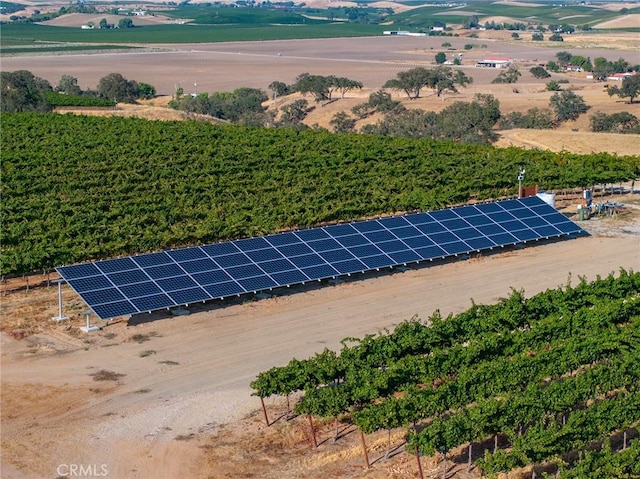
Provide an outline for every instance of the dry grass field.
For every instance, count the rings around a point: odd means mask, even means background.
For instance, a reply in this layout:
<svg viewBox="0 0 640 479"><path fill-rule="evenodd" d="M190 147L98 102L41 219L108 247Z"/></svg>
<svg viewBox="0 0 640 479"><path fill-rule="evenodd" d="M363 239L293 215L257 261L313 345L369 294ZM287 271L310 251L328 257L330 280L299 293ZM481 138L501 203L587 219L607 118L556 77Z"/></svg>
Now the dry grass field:
<svg viewBox="0 0 640 479"><path fill-rule="evenodd" d="M248 385L258 372L329 348L338 349L342 338L373 333L416 315L425 318L438 308L444 314L465 310L471 302L490 303L509 294L510 288L523 288L528 296L566 283L570 277L605 275L620 268L640 269L640 194L607 198L625 202L625 213L615 218L595 218L582 224L593 235L570 241L560 241L459 261L448 262L316 288L299 288L264 300L209 304L193 307L189 316L172 316L164 312L101 323L98 333L81 333L83 302L66 286L63 291L63 309L72 318L60 324L49 319L57 313L57 290L42 276L13 279L2 283L0 329L2 452L0 477L14 479L69 476L71 466L89 468L94 477L149 479L200 478L317 478L376 479L417 477L416 459L404 452L401 431L393 431L394 455L385 461L386 433L366 437L372 469L364 470L359 436L349 423L340 424L341 439L332 443L332 423L317 423L321 445L312 449L306 418L280 419L266 428L258 402ZM164 104L178 82L186 89L195 82L199 91L229 91L240 86L266 87L273 80L292 82L298 73L337 74L364 81L366 88L328 105L316 107L307 120L325 126L336 111L347 111L404 68L430 64L443 39L374 38L208 45L159 46L141 53L2 58L2 71L28 69L55 84L64 73L78 77L83 88L94 87L100 77L117 70L128 78L153 83L164 96L142 105L118 105L118 109L96 112L171 120L185 119L181 113L168 110ZM567 151L639 154L639 136L589 134L587 115L557 131L502 131L498 144ZM438 99L429 94L406 106L439 110L457 100L469 101L475 93L492 93L499 98L503 112L546 106L549 96L542 82L524 74L514 93L512 86L490 84L495 72L466 67L464 71L474 76L475 84L457 94ZM488 47L464 54L470 66L477 57L501 54L521 59L523 65L554 57L556 51L545 46L525 45L480 38ZM609 97L598 84L575 76L570 83L595 112L629 111L640 116L638 104L628 105ZM585 54L640 63L638 51L613 51L592 47ZM284 399L270 398L266 403L273 422L285 410ZM422 458L427 478L441 474L439 459ZM448 478L470 478L462 459L452 464ZM576 198L561 204L575 220ZM468 38L452 39L460 50Z"/></svg>

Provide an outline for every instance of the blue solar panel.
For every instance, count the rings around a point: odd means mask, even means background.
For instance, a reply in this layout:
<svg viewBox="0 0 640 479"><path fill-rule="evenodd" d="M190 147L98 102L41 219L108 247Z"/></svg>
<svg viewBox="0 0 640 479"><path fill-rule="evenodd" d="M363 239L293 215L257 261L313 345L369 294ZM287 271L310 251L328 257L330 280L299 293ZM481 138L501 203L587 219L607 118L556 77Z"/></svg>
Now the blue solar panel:
<svg viewBox="0 0 640 479"><path fill-rule="evenodd" d="M288 271L296 269L296 267L288 260L283 258L279 259L260 263L258 263L258 266L267 273L270 274L279 272Z"/></svg>
<svg viewBox="0 0 640 479"><path fill-rule="evenodd" d="M349 249L353 255L353 256L357 257L361 257L377 255L381 253L380 249L370 243L369 245L357 246L353 247Z"/></svg>
<svg viewBox="0 0 640 479"><path fill-rule="evenodd" d="M396 239L396 236L387 230L381 230L379 231L367 232L363 234L369 241L373 243L377 243L383 241L387 241Z"/></svg>
<svg viewBox="0 0 640 479"><path fill-rule="evenodd" d="M338 237L336 239L342 246L347 248L360 245L370 244L370 241L365 237L360 234L355 234L357 235L353 235Z"/></svg>
<svg viewBox="0 0 640 479"><path fill-rule="evenodd" d="M161 309L168 308L175 305L171 298L164 294L156 294L158 295L149 296L138 298L131 298L130 302L134 304L139 311L153 311Z"/></svg>
<svg viewBox="0 0 640 479"><path fill-rule="evenodd" d="M446 231L446 228L442 224L435 222L431 222L433 223L428 223L416 225L416 228L426 235L431 235L435 233L442 232Z"/></svg>
<svg viewBox="0 0 640 479"><path fill-rule="evenodd" d="M280 246L278 247L278 251L285 257L290 257L313 253L313 251L310 247L303 243L295 244Z"/></svg>
<svg viewBox="0 0 640 479"><path fill-rule="evenodd" d="M382 230L385 228L379 222L375 220L371 220L369 221L364 221L351 224L358 232L363 233Z"/></svg>
<svg viewBox="0 0 640 479"><path fill-rule="evenodd" d="M222 283L232 281L231 275L222 270L214 270L216 271L211 271L193 274L192 277L198 284L203 285L209 285L218 283Z"/></svg>
<svg viewBox="0 0 640 479"><path fill-rule="evenodd" d="M279 272L271 274L271 276L278 284L286 286L288 285L297 284L305 282L310 279L300 271L296 270L292 271Z"/></svg>
<svg viewBox="0 0 640 479"><path fill-rule="evenodd" d="M143 268L147 267L173 263L173 261L164 251L159 253L154 253L136 256L132 258L139 266Z"/></svg>
<svg viewBox="0 0 640 479"><path fill-rule="evenodd" d="M390 229L391 233L400 239L414 237L418 236L422 236L422 232L413 226L404 226Z"/></svg>
<svg viewBox="0 0 640 479"><path fill-rule="evenodd" d="M95 264L91 263L86 263L82 264L78 264L73 266L64 266L56 269L67 281L74 279L99 275L101 274L101 271L97 268Z"/></svg>
<svg viewBox="0 0 640 479"><path fill-rule="evenodd" d="M344 261L336 262L331 265L342 274L349 274L364 271L368 269L363 263L356 259Z"/></svg>
<svg viewBox="0 0 640 479"><path fill-rule="evenodd" d="M318 255L314 253L308 255L298 256L290 258L290 261L294 264L299 268L303 268L313 266L325 264L325 260Z"/></svg>
<svg viewBox="0 0 640 479"><path fill-rule="evenodd" d="M335 238L342 236L353 235L359 232L353 228L350 224L339 224L337 225L333 225L325 227L324 230L328 233Z"/></svg>
<svg viewBox="0 0 640 479"><path fill-rule="evenodd" d="M457 242L448 243L440 245L448 254L448 255L452 255L469 252L473 250L473 248L471 248L465 243L461 241L455 241Z"/></svg>
<svg viewBox="0 0 640 479"><path fill-rule="evenodd" d="M331 238L326 238L328 239L323 239L309 242L308 244L314 251L318 252L331 251L329 250L341 249L342 247L337 241Z"/></svg>
<svg viewBox="0 0 640 479"><path fill-rule="evenodd" d="M95 263L98 268L104 273L109 273L137 269L138 265L134 263L132 259L128 257L129 258L119 258L110 260L102 261Z"/></svg>
<svg viewBox="0 0 640 479"><path fill-rule="evenodd" d="M168 294L174 302L176 304L188 304L207 300L212 299L211 295L199 287L188 289L168 292Z"/></svg>
<svg viewBox="0 0 640 479"><path fill-rule="evenodd" d="M452 231L460 229L469 227L469 223L461 219L450 219L452 220L447 220L441 221L442 226L443 226L447 229Z"/></svg>
<svg viewBox="0 0 640 479"><path fill-rule="evenodd" d="M199 259L191 261L186 261L180 263L182 267L186 272L191 274L201 272L215 270L220 268L212 259L206 258L208 259Z"/></svg>
<svg viewBox="0 0 640 479"><path fill-rule="evenodd" d="M298 243L302 241L295 234L291 232L286 232L288 233L283 233L274 235L270 235L265 237L270 244L274 246L280 246Z"/></svg>
<svg viewBox="0 0 640 479"><path fill-rule="evenodd" d="M103 304L113 302L121 301L126 299L118 289L112 287L110 288L106 288L101 290L84 292L81 296L89 305L96 304Z"/></svg>
<svg viewBox="0 0 640 479"><path fill-rule="evenodd" d="M243 288L233 281L228 282L224 282L204 286L204 289L210 294L212 298L222 298L241 294L247 292Z"/></svg>
<svg viewBox="0 0 640 479"><path fill-rule="evenodd" d="M338 276L340 273L330 265L326 264L306 267L301 269L307 277L317 279L321 279L333 277Z"/></svg>
<svg viewBox="0 0 640 479"><path fill-rule="evenodd" d="M501 212L505 210L497 203L485 203L481 204L478 204L473 206L483 213L486 214L493 212Z"/></svg>
<svg viewBox="0 0 640 479"><path fill-rule="evenodd" d="M201 249L206 252L206 254L213 258L217 258L221 255L226 255L234 253L238 253L238 248L232 243L217 243L213 244L201 246Z"/></svg>
<svg viewBox="0 0 640 479"><path fill-rule="evenodd" d="M429 260L551 237L585 233L582 229L536 196L437 211L348 223L188 248L179 249L57 268L61 275L102 319L241 294L413 262Z"/></svg>
<svg viewBox="0 0 640 479"><path fill-rule="evenodd" d="M387 254L398 264L404 264L422 259L416 252L409 250L394 252Z"/></svg>
<svg viewBox="0 0 640 479"><path fill-rule="evenodd" d="M266 261L271 260L278 259L282 258L282 254L280 254L277 250L273 248L263 249L248 251L246 254L249 258L255 262Z"/></svg>
<svg viewBox="0 0 640 479"><path fill-rule="evenodd" d="M439 210L430 212L431 217L438 221L441 221L451 219L457 219L458 217L453 210L449 209L444 209L446 210Z"/></svg>
<svg viewBox="0 0 640 479"><path fill-rule="evenodd" d="M464 240L475 238L481 237L485 236L476 229L471 227L468 228L460 229L454 232L456 236L463 240Z"/></svg>
<svg viewBox="0 0 640 479"><path fill-rule="evenodd" d="M394 252L405 250L409 248L406 243L399 240L394 240L378 243L376 246L385 253ZM362 255L357 255L360 256Z"/></svg>
<svg viewBox="0 0 640 479"><path fill-rule="evenodd" d="M549 237L556 236L561 233L560 232L559 230L554 227L549 225L550 226L546 226L534 227L533 229L537 235L541 236L542 237Z"/></svg>
<svg viewBox="0 0 640 479"><path fill-rule="evenodd" d="M183 270L176 264L169 264L165 265L157 266L146 268L144 270L151 278L156 279L160 279L164 278L180 276L184 274Z"/></svg>
<svg viewBox="0 0 640 479"><path fill-rule="evenodd" d="M472 249L477 251L494 247L495 243L488 238L483 236L484 237L479 237L475 238L465 239L465 243L467 243Z"/></svg>
<svg viewBox="0 0 640 479"><path fill-rule="evenodd" d="M348 251L350 250L341 249L329 251L318 253L326 262L331 264L338 261L350 260L354 258L353 254Z"/></svg>
<svg viewBox="0 0 640 479"><path fill-rule="evenodd" d="M267 248L271 246L263 237L258 237L254 238L243 239L235 241L235 245L242 251L246 252L254 250Z"/></svg>
<svg viewBox="0 0 640 479"><path fill-rule="evenodd" d="M374 269L378 268L391 266L395 264L394 260L385 255L378 255L363 258L360 260L366 265L368 269Z"/></svg>
<svg viewBox="0 0 640 479"><path fill-rule="evenodd" d="M500 211L502 212L496 212L488 213L487 216L489 216L494 222L498 223L502 223L508 221L513 220L514 218L511 214L505 211Z"/></svg>
<svg viewBox="0 0 640 479"><path fill-rule="evenodd" d="M138 283L148 281L149 277L145 274L143 270L132 270L128 271L120 272L105 275L109 281L115 285L115 286L119 286Z"/></svg>
<svg viewBox="0 0 640 479"><path fill-rule="evenodd" d="M428 223L432 223L435 221L429 214L425 213L415 213L417 214L408 215L406 218L408 222L414 225L424 224Z"/></svg>
<svg viewBox="0 0 640 479"><path fill-rule="evenodd" d="M482 214L478 209L472 206L464 206L455 209L455 213L459 216L463 218L478 216L478 215ZM471 218L470 221L474 221Z"/></svg>
<svg viewBox="0 0 640 479"><path fill-rule="evenodd" d="M148 296L156 294L161 294L162 290L154 283L149 281L150 282L145 282L136 284L132 284L120 287L120 291L128 298L132 298L139 297Z"/></svg>
<svg viewBox="0 0 640 479"><path fill-rule="evenodd" d="M301 230L296 232L296 234L301 240L306 241L311 241L323 239L330 236L322 229L317 229Z"/></svg>
<svg viewBox="0 0 640 479"><path fill-rule="evenodd" d="M425 236L415 237L403 239L403 243L404 243L411 248L415 249L427 246L431 246L435 244L429 237Z"/></svg>
<svg viewBox="0 0 640 479"><path fill-rule="evenodd" d="M415 249L415 251L421 258L425 260L429 259L433 259L447 256L447 253L443 249L436 245L420 248Z"/></svg>
<svg viewBox="0 0 640 479"><path fill-rule="evenodd" d="M264 272L260 268L255 265L251 264L245 265L226 268L226 272L234 279L242 278L246 278L255 276L264 275Z"/></svg>
<svg viewBox="0 0 640 479"><path fill-rule="evenodd" d="M567 234L570 233L583 233L583 230L577 225L567 220L563 222L555 222L554 225L557 228L563 233Z"/></svg>
<svg viewBox="0 0 640 479"><path fill-rule="evenodd" d="M103 289L111 287L112 285L108 278L104 276L94 276L92 277L88 277L83 279L83 281L79 282L76 287L76 291L79 293L86 291L89 291Z"/></svg>
<svg viewBox="0 0 640 479"><path fill-rule="evenodd" d="M126 316L134 314L140 312L128 301L118 301L99 305L92 305L91 307L94 312L101 318L112 318L122 316Z"/></svg>
<svg viewBox="0 0 640 479"><path fill-rule="evenodd" d="M486 236L497 245L502 245L502 246L506 245L515 244L519 242L517 238L512 235L508 233L504 232L505 233L499 233Z"/></svg>
<svg viewBox="0 0 640 479"><path fill-rule="evenodd" d="M166 292L197 287L198 285L194 280L187 276L178 276L173 278L161 279L157 280L157 284Z"/></svg>
<svg viewBox="0 0 640 479"><path fill-rule="evenodd" d="M257 277L248 278L242 279L238 279L238 283L240 283L246 291L259 291L279 286L273 280L266 276L259 276Z"/></svg>
<svg viewBox="0 0 640 479"><path fill-rule="evenodd" d="M245 254L241 253L233 253L235 254L230 254L216 257L215 260L220 266L224 268L243 265L253 263Z"/></svg>
<svg viewBox="0 0 640 479"><path fill-rule="evenodd" d="M539 238L539 234L538 236L533 230L522 230L518 231L514 231L510 233L517 238L520 241L527 242L525 241L533 240Z"/></svg>
<svg viewBox="0 0 640 479"><path fill-rule="evenodd" d="M454 235L455 234L450 232L446 231L445 232L435 233L430 236L430 239L436 243L437 244L441 244L446 243L453 242L458 240L458 237Z"/></svg>
<svg viewBox="0 0 640 479"><path fill-rule="evenodd" d="M182 262L207 258L206 254L203 250L198 247L193 247L191 248L186 248L171 250L166 252L174 261L178 262Z"/></svg>
<svg viewBox="0 0 640 479"><path fill-rule="evenodd" d="M403 217L389 217L387 218L382 218L378 220L378 222L387 228L395 228L405 226L407 226L407 222L405 218Z"/></svg>

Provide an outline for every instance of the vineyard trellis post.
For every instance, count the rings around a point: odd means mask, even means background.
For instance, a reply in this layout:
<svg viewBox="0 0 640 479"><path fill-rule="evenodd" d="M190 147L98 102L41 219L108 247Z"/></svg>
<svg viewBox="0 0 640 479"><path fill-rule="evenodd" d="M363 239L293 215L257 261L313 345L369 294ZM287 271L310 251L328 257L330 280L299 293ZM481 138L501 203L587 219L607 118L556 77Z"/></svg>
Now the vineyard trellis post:
<svg viewBox="0 0 640 479"><path fill-rule="evenodd" d="M264 398L261 396L260 398L263 412L265 420L267 427L271 426L270 425L270 424L266 408L264 401Z"/></svg>
<svg viewBox="0 0 640 479"><path fill-rule="evenodd" d="M443 454L443 466L442 479L446 479L447 469L447 459L446 452L443 451L442 456Z"/></svg>
<svg viewBox="0 0 640 479"><path fill-rule="evenodd" d="M365 462L366 469L370 469L370 466L367 449L364 434L362 430L360 430L361 441L362 445Z"/></svg>
<svg viewBox="0 0 640 479"><path fill-rule="evenodd" d="M318 448L315 430L312 417L311 415L308 415L308 419L309 421L311 434L312 444L314 448Z"/></svg>
<svg viewBox="0 0 640 479"><path fill-rule="evenodd" d="M420 456L417 444L415 447L415 453L418 466L419 475L420 479L424 479L424 476L422 467L420 459Z"/></svg>

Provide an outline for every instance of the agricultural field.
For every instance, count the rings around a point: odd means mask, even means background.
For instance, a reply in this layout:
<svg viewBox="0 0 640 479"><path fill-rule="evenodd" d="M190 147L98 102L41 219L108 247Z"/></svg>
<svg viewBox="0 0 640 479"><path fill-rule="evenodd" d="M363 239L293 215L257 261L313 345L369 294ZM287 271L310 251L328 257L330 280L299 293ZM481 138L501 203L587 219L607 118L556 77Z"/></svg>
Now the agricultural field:
<svg viewBox="0 0 640 479"><path fill-rule="evenodd" d="M587 117L595 111L640 113L639 106L608 96L601 85L578 75L559 74L591 107L588 113L554 131L518 130L500 132L499 146L527 146L502 149L411 140L336 136L324 131L260 131L176 120L195 117L165 107L177 86L196 92L230 91L243 86L266 89L272 81L292 82L299 73L347 76L363 82L364 88L312 111L307 124L325 126L337 111L347 111L399 72L416 66L432 66L436 52L464 53L462 69L475 79L470 87L440 99L430 94L412 102L394 94L406 107L439 110L458 100L470 101L477 92L496 95L505 113L548 104L551 93L526 70L561 51L640 64L636 33L617 30L634 27L635 4L602 8L599 18L586 6L544 13L545 22L577 15L596 30L567 36L563 44L512 40L509 32L460 30L459 37L382 37L381 31L401 26L326 24L317 11L307 24L251 27L204 24L205 9L198 6L200 25L176 25L177 12L164 12L133 31L79 30L89 16L60 17L44 25L2 24L2 71L29 70L55 85L62 75L75 75L83 88L92 88L111 71L156 86L160 95L142 104L75 111L76 116L2 115L3 197L3 268L13 268L1 284L2 478L67 477L71 464L108 478L342 478L420 478L414 451L417 445L425 477L472 478L510 466L512 478L557 471L552 464L563 453L583 448L587 424L595 441L611 435L611 448L586 454L572 477L592 477L597 465L637 464L639 441L637 407L637 350L640 199L638 193L639 135L589 133ZM609 182L608 190L597 189L595 202L618 201L625 205L616 217L595 217L580 223L591 236L499 251L490 254L279 291L266 298L251 297L193 306L185 317L163 311L102 323L97 333L82 334L85 306L68 286L62 287L63 322L50 321L58 312L57 288L49 284L52 266L87 259L270 232L292 227L449 205L514 194L517 168L527 163L527 183L550 189ZM421 331L430 317L445 342L401 357L387 355L385 367L315 381L317 386L336 380L351 392L354 380L363 384L358 412L321 408L325 390L305 383L272 390L255 380L329 349L339 355L347 343L352 353L407 330ZM427 367L418 356L428 350L441 360L458 352L467 344L467 364L455 364L468 380L492 373L502 389L489 391L485 380L473 383L474 398L452 394L459 383L449 369ZM504 2L466 7L482 19L544 17L538 4ZM497 73L472 66L487 55L516 58L524 74L516 86L491 84ZM422 386L430 382L449 389L451 414L414 433L412 423L442 412ZM491 412L510 413L503 398L534 406L521 430L491 419ZM557 208L574 221L581 189L558 190ZM421 417L394 417L381 411L404 410L409 399L429 402ZM397 5L397 15L420 16L423 6ZM384 369L413 371L412 378L376 376ZM422 388L382 390L381 383L400 382ZM366 431L369 468L365 467L360 430ZM548 436L549 426L565 441L562 450ZM311 8L325 10L334 2L308 2ZM274 108L299 97L269 100ZM549 405L541 391L552 392L557 402ZM270 426L266 426L259 396L263 396ZM501 375L517 362L521 367L511 375ZM474 465L466 471L470 443ZM583 395L567 399L566 387ZM92 118L88 116L130 116L139 118Z"/></svg>

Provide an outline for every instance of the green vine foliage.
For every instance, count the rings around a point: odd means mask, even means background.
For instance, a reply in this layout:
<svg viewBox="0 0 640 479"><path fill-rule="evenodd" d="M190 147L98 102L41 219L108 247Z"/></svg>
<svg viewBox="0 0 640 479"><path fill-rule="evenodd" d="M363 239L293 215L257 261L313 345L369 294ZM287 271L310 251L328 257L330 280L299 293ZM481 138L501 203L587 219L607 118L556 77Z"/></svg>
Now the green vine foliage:
<svg viewBox="0 0 640 479"><path fill-rule="evenodd" d="M147 120L30 113L2 114L2 133L1 274L22 274L70 263L265 234L290 228L309 227L324 223L416 210L430 210L465 203L473 196L484 200L516 193L515 176L520 165L527 167L527 180L548 189L627 180L638 176L640 165L639 157L617 157L605 154L576 155L420 140L285 129L265 129L186 122L156 122Z"/></svg>
<svg viewBox="0 0 640 479"><path fill-rule="evenodd" d="M509 448L487 453L476 462L484 472L492 474L532 464L554 461L561 465L567 453L593 448L593 442L636 427L640 420L640 348L640 273L624 271L588 282L582 277L577 284L546 291L527 299L522 291L515 291L494 305L474 305L465 312L445 318L436 313L425 323L415 318L381 334L343 340L342 350L336 354L326 350L316 356L262 372L252 384L256 395L285 394L304 389L304 395L295 406L296 412L324 417L338 417L347 413L364 433L401 427L407 428L407 449L425 454L444 453L467 444L481 444L498 433L508 440ZM582 477L570 471L584 471L581 460L601 470L632 470L635 466L622 459L637 456L637 452L613 453L605 447L602 451L586 453L569 468L562 466L561 477Z"/></svg>

